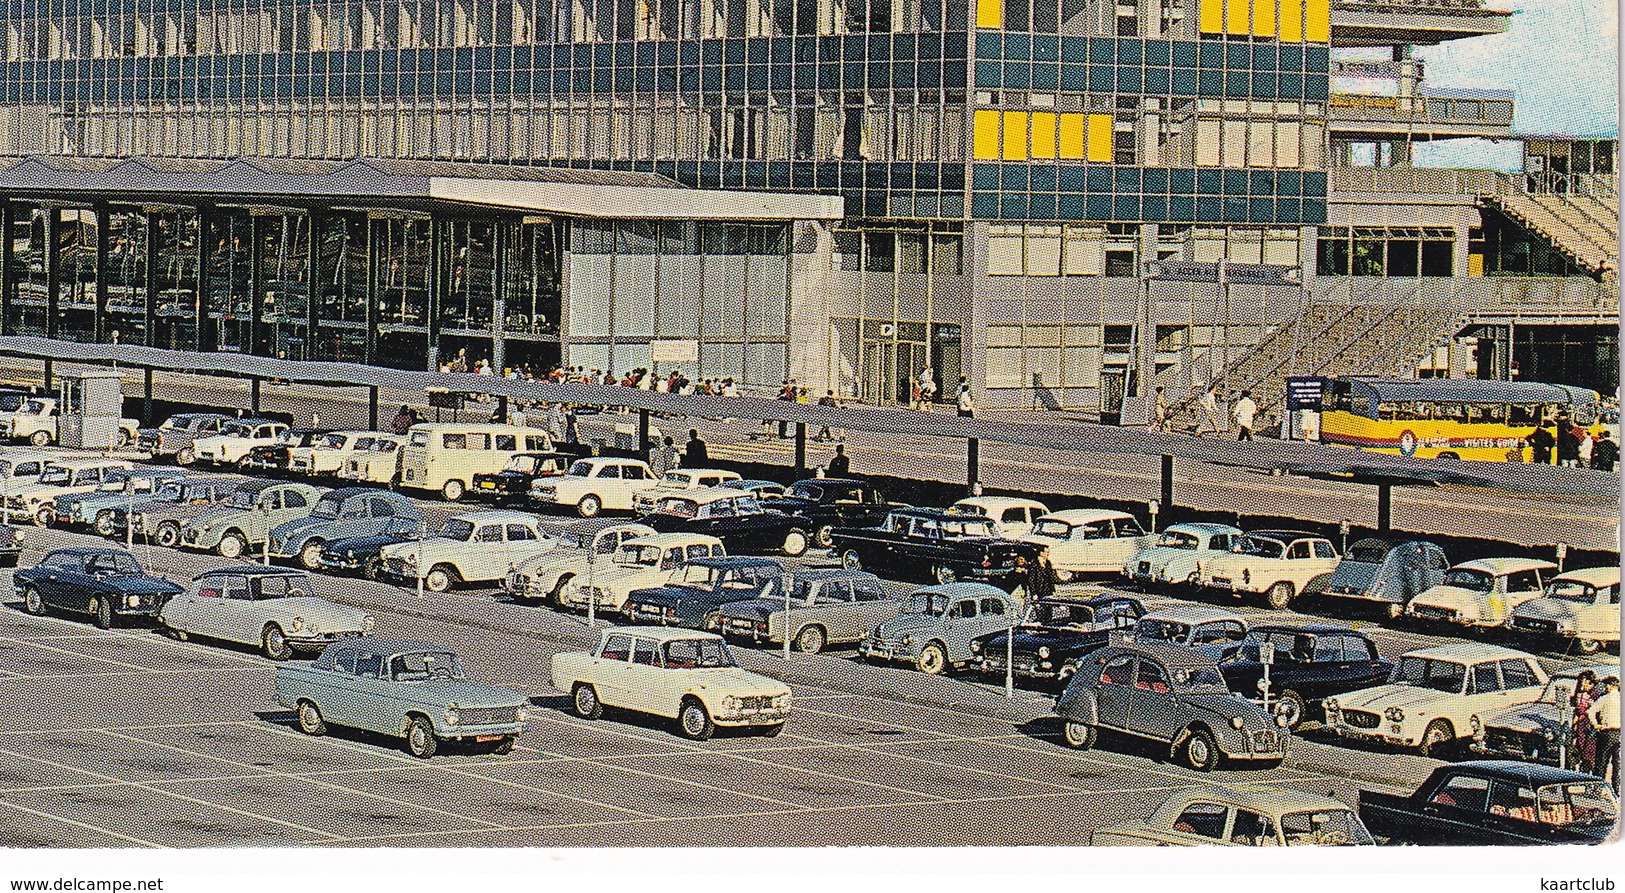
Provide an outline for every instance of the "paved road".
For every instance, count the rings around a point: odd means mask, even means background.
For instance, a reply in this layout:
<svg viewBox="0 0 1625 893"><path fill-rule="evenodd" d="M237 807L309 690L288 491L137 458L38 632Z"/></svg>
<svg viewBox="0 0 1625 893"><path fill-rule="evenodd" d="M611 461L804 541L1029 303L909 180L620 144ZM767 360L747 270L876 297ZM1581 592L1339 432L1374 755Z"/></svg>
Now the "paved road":
<svg viewBox="0 0 1625 893"><path fill-rule="evenodd" d="M1504 494L1472 487L1396 487L1391 518L1395 529L1427 534L1487 537L1543 550L1561 542L1580 549L1619 550L1619 488L1586 497ZM1346 519L1358 526L1375 527L1376 495L1374 487L1305 478L1273 476L1228 466L1182 461L1176 464L1176 504L1202 510L1256 516L1281 516L1334 524ZM1155 457L1071 453L987 443L982 447L981 478L985 486L1043 495L1086 496L1143 503L1160 498L1160 471ZM965 480L964 444L949 439L853 433L847 445L856 473L878 473L949 482ZM366 392L358 388L322 388L263 384L261 408L291 412L298 424L309 424L314 416L326 427L367 425ZM793 445L787 441L750 441L756 423L670 420L666 432L684 438L689 427L699 427L718 459L793 465ZM249 383L233 378L164 373L155 376L155 397L167 400L203 400L214 405L249 407ZM402 402L422 405L422 395L384 392L381 396L381 421L386 422ZM9 359L0 371L12 383L38 382L39 370ZM612 416L584 418L584 436L607 436ZM823 464L833 452L831 445L809 444L808 459L813 466ZM125 380L125 394L139 396L142 384L139 374ZM461 414L466 419L481 417L479 406Z"/></svg>

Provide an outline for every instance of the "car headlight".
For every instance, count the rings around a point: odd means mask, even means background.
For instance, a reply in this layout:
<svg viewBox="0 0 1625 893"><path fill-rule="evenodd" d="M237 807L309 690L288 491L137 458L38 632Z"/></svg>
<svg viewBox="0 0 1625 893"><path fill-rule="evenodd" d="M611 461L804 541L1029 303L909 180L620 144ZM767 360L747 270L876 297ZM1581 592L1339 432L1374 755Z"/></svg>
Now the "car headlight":
<svg viewBox="0 0 1625 893"><path fill-rule="evenodd" d="M792 697L790 693L784 693L774 697L772 701L772 707L779 709L786 709L790 707Z"/></svg>
<svg viewBox="0 0 1625 893"><path fill-rule="evenodd" d="M722 703L724 709L730 711L740 710L743 703L741 699L735 696L728 696L723 698Z"/></svg>
<svg viewBox="0 0 1625 893"><path fill-rule="evenodd" d="M460 720L459 710L454 705L447 708L444 717L446 724L454 726L458 724Z"/></svg>
<svg viewBox="0 0 1625 893"><path fill-rule="evenodd" d="M306 625L306 621L301 617L294 617L291 622L291 629L295 632L299 632L305 629Z"/></svg>
<svg viewBox="0 0 1625 893"><path fill-rule="evenodd" d="M125 603L128 608L139 608L141 601L140 596L136 595L129 595L125 597Z"/></svg>
<svg viewBox="0 0 1625 893"><path fill-rule="evenodd" d="M1385 718L1392 722L1403 722L1405 718L1405 712L1400 707L1389 707L1384 712Z"/></svg>
<svg viewBox="0 0 1625 893"><path fill-rule="evenodd" d="M354 549L347 549L344 553L344 558L348 560L352 560L357 557L356 553Z"/></svg>
<svg viewBox="0 0 1625 893"><path fill-rule="evenodd" d="M973 640L969 645L969 649L972 653L979 654L983 651L983 646L981 642L977 640Z"/></svg>
<svg viewBox="0 0 1625 893"><path fill-rule="evenodd" d="M1484 730L1483 725L1478 714L1470 715L1469 724L1473 737L1478 738L1483 737Z"/></svg>
<svg viewBox="0 0 1625 893"><path fill-rule="evenodd" d="M530 714L526 706L520 705L515 712L515 721L522 723L528 721L530 717Z"/></svg>
<svg viewBox="0 0 1625 893"><path fill-rule="evenodd" d="M371 632L375 624L375 619L373 615L369 614L364 614L361 623L361 629L364 634Z"/></svg>
<svg viewBox="0 0 1625 893"><path fill-rule="evenodd" d="M1051 655L1051 649L1047 646L1041 646L1037 651L1037 656L1041 659L1048 659Z"/></svg>
<svg viewBox="0 0 1625 893"><path fill-rule="evenodd" d="M1239 730L1243 729L1245 724L1244 720L1240 715L1231 717L1230 724L1234 729Z"/></svg>
<svg viewBox="0 0 1625 893"><path fill-rule="evenodd" d="M911 635L904 635L901 640L901 644L907 646L912 645L914 640Z"/></svg>
<svg viewBox="0 0 1625 893"><path fill-rule="evenodd" d="M1557 740L1558 735L1556 730L1548 727L1542 730L1542 736L1549 742Z"/></svg>

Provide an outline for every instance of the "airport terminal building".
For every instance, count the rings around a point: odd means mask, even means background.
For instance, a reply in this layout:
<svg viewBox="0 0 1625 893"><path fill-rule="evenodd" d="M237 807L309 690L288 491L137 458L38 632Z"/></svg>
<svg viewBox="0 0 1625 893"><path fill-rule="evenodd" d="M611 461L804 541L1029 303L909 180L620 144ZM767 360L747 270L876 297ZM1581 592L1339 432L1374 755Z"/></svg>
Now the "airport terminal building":
<svg viewBox="0 0 1625 893"><path fill-rule="evenodd" d="M1554 380L1612 391L1617 385L1617 134L1523 135L1525 173L1412 168L1414 143L1463 137L1514 138L1510 93L1433 88L1410 48L1504 32L1509 16L1471 0L600 0L0 0L0 315L6 333L426 368L458 352L504 365L671 368L771 387L786 377L876 403L902 402L922 366L947 384L967 375L982 406L1072 407L1117 419L1161 383L1177 403L1211 380L1277 400L1282 375L1366 372Z"/></svg>

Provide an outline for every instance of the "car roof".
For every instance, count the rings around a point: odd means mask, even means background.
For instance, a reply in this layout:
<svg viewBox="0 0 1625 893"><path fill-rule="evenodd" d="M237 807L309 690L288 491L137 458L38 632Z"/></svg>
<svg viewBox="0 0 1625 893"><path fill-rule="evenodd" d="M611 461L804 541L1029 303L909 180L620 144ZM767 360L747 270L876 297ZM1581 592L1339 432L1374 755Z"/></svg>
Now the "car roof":
<svg viewBox="0 0 1625 893"><path fill-rule="evenodd" d="M998 595L1013 600L1010 594L999 588L990 584L970 581L961 581L952 583L931 585L912 591L910 595L916 595L928 592L947 596L951 598L957 597Z"/></svg>
<svg viewBox="0 0 1625 893"><path fill-rule="evenodd" d="M390 497L405 498L398 494L391 491L367 487L342 487L329 490L321 495L325 499L329 498L346 499L354 496L369 495L378 495L386 498Z"/></svg>
<svg viewBox="0 0 1625 893"><path fill-rule="evenodd" d="M1247 531L1246 535L1250 537L1262 537L1287 542L1301 538L1327 539L1322 535L1310 532L1272 529Z"/></svg>
<svg viewBox="0 0 1625 893"><path fill-rule="evenodd" d="M601 635L606 638L613 634L624 634L653 639L663 642L675 640L691 640L696 639L721 640L721 636L714 633L673 627L651 626L622 626L605 628Z"/></svg>
<svg viewBox="0 0 1625 893"><path fill-rule="evenodd" d="M733 499L750 496L749 494L734 488L726 488L718 486L710 486L669 492L661 495L660 499L686 499L702 505L726 499Z"/></svg>
<svg viewBox="0 0 1625 893"><path fill-rule="evenodd" d="M1246 790L1216 785L1203 785L1177 792L1156 809L1149 821L1155 822L1159 819L1171 820L1189 804L1195 802L1210 802L1237 806L1266 816L1298 812L1325 810L1351 811L1351 807L1332 797L1289 788L1272 788L1268 790Z"/></svg>
<svg viewBox="0 0 1625 893"><path fill-rule="evenodd" d="M1105 520L1113 520L1134 517L1128 513L1116 510L1092 508L1068 509L1051 512L1038 519L1039 521L1048 520L1058 520L1075 525L1085 524Z"/></svg>
<svg viewBox="0 0 1625 893"><path fill-rule="evenodd" d="M704 474L720 475L730 480L736 480L740 478L739 473L724 469L703 467L694 467L692 468L684 468L668 469L667 475L675 473L690 476L696 476Z"/></svg>
<svg viewBox="0 0 1625 893"><path fill-rule="evenodd" d="M769 486L782 488L786 485L773 481L758 479L740 479L725 481L721 486L732 489L749 489L758 487Z"/></svg>
<svg viewBox="0 0 1625 893"><path fill-rule="evenodd" d="M819 582L842 579L879 579L875 574L865 571L856 571L843 568L819 568L815 569L797 569L793 572L796 581Z"/></svg>
<svg viewBox="0 0 1625 893"><path fill-rule="evenodd" d="M975 496L957 500L950 509L956 506L975 506L987 509L1001 509L1013 507L1036 507L1047 512L1048 508L1042 503L1033 499L1022 497L998 496Z"/></svg>
<svg viewBox="0 0 1625 893"><path fill-rule="evenodd" d="M669 532L643 536L623 541L623 545L652 546L666 547L676 545L696 544L715 545L721 542L718 538L702 534L682 532Z"/></svg>
<svg viewBox="0 0 1625 893"><path fill-rule="evenodd" d="M54 467L72 470L90 467L103 466L113 466L127 469L132 468L131 464L126 460L97 457L82 458L54 459L49 463Z"/></svg>
<svg viewBox="0 0 1625 893"><path fill-rule="evenodd" d="M1249 631L1254 634L1275 632L1294 633L1314 635L1358 635L1365 638L1365 634L1343 625L1324 623L1294 623L1272 622L1252 626Z"/></svg>
<svg viewBox="0 0 1625 893"><path fill-rule="evenodd" d="M713 557L697 558L686 563L690 566L699 566L727 568L764 566L783 567L777 560L758 556L719 556Z"/></svg>
<svg viewBox="0 0 1625 893"><path fill-rule="evenodd" d="M1497 558L1478 559L1457 564L1451 569L1481 570L1497 576L1528 570L1556 569L1555 564L1546 560L1517 557Z"/></svg>
<svg viewBox="0 0 1625 893"><path fill-rule="evenodd" d="M1518 780L1537 787L1548 784L1591 781L1599 781L1598 777L1575 771L1541 764L1509 760L1477 760L1454 763L1441 767L1435 772L1455 774L1465 771L1471 774L1480 774Z"/></svg>
<svg viewBox="0 0 1625 893"><path fill-rule="evenodd" d="M1552 678L1564 677L1569 678L1576 678L1583 672L1589 670L1599 679L1611 677L1619 678L1621 671L1620 663L1599 665L1570 667L1551 674Z"/></svg>
<svg viewBox="0 0 1625 893"><path fill-rule="evenodd" d="M1600 588L1619 584L1621 579L1621 570L1618 565L1568 570L1553 578L1553 580L1571 580L1585 583Z"/></svg>
<svg viewBox="0 0 1625 893"><path fill-rule="evenodd" d="M970 521L986 521L991 520L980 516L971 515L960 512L952 512L945 508L939 507L909 507L892 509L891 514L898 516L918 517L959 522Z"/></svg>
<svg viewBox="0 0 1625 893"><path fill-rule="evenodd" d="M236 418L228 420L250 426L258 426L264 424L276 424L288 427L286 424L277 420L268 418Z"/></svg>
<svg viewBox="0 0 1625 893"><path fill-rule="evenodd" d="M1192 648L1155 641L1116 644L1115 643L1098 652L1103 659L1114 653L1136 653L1148 656L1169 667L1216 667L1216 661L1207 654Z"/></svg>
<svg viewBox="0 0 1625 893"><path fill-rule="evenodd" d="M1091 607L1123 601L1140 602L1134 596L1123 594L1102 594L1083 599L1060 595L1050 596L1039 599L1037 604L1055 604L1071 606L1075 605Z"/></svg>
<svg viewBox="0 0 1625 893"><path fill-rule="evenodd" d="M474 523L487 523L492 522L537 524L539 519L533 514L512 510L497 510L478 511L462 513L452 516L457 520L464 520Z"/></svg>
<svg viewBox="0 0 1625 893"><path fill-rule="evenodd" d="M1240 529L1231 525L1203 522L1183 522L1167 526L1163 532L1176 531L1211 534L1216 533L1241 533Z"/></svg>
<svg viewBox="0 0 1625 893"><path fill-rule="evenodd" d="M1199 623L1217 620L1237 620L1246 625L1245 619L1235 612L1225 609L1211 606L1195 604L1184 604L1161 609L1145 614L1140 620L1168 620L1185 623Z"/></svg>
<svg viewBox="0 0 1625 893"><path fill-rule="evenodd" d="M588 456L579 460L598 466L614 465L625 466L629 465L636 466L646 466L646 463L638 459L620 457L598 456Z"/></svg>
<svg viewBox="0 0 1625 893"><path fill-rule="evenodd" d="M1481 642L1454 642L1405 652L1401 657L1410 657L1464 661L1519 658L1534 660L1534 656L1518 650Z"/></svg>
<svg viewBox="0 0 1625 893"><path fill-rule="evenodd" d="M801 484L822 485L838 485L867 486L868 482L860 479L848 478L827 477L825 478L806 478L795 481L790 486Z"/></svg>
<svg viewBox="0 0 1625 893"><path fill-rule="evenodd" d="M652 527L624 519L612 518L596 518L576 521L563 528L561 532L567 535L576 536L595 535L607 529L620 527L633 528L637 529L640 536L650 535L656 532Z"/></svg>
<svg viewBox="0 0 1625 893"><path fill-rule="evenodd" d="M328 430L325 434L341 435L353 437L372 436L380 435L386 433L367 429L356 429L354 430L342 429L340 430Z"/></svg>
<svg viewBox="0 0 1625 893"><path fill-rule="evenodd" d="M212 569L204 571L196 575L193 579L195 580L210 576L229 574L233 575L256 576L308 576L305 571L295 568L261 565L243 565L239 566Z"/></svg>
<svg viewBox="0 0 1625 893"><path fill-rule="evenodd" d="M59 554L80 555L103 554L109 552L114 552L124 554L130 554L126 549L108 545L106 546L76 546L51 549L47 554Z"/></svg>
<svg viewBox="0 0 1625 893"><path fill-rule="evenodd" d="M450 646L433 644L419 641L369 637L341 641L330 647L334 648L354 650L365 650L381 654L395 654L414 651L431 650L456 653Z"/></svg>

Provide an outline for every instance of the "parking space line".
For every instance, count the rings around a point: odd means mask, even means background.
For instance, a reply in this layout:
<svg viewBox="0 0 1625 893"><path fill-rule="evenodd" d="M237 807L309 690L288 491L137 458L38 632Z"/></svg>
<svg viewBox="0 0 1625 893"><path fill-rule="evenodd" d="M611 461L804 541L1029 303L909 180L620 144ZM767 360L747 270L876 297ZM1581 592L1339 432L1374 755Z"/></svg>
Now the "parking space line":
<svg viewBox="0 0 1625 893"><path fill-rule="evenodd" d="M0 731L0 738L9 736L14 737L41 735L68 735L100 732L110 728L126 731L138 731L193 728L207 728L240 725L240 720L223 721L121 726L112 727L102 726L87 728L63 728L47 729Z"/></svg>
<svg viewBox="0 0 1625 893"><path fill-rule="evenodd" d="M154 849L168 849L163 845L73 819L33 809L8 801L0 801L0 805L41 818L52 820L117 839Z"/></svg>
<svg viewBox="0 0 1625 893"><path fill-rule="evenodd" d="M137 670L157 672L158 668L116 659L96 656L85 652L62 648L45 643L30 639L19 639L0 635L0 642L7 642L40 648L66 655L125 667Z"/></svg>
<svg viewBox="0 0 1625 893"><path fill-rule="evenodd" d="M138 671L118 671L48 674L23 674L0 670L6 677L28 680L109 678L140 678L152 676L203 675L222 673L238 673L258 670L259 668L248 666L232 666L232 667L153 669Z"/></svg>
<svg viewBox="0 0 1625 893"><path fill-rule="evenodd" d="M1083 792L1085 789L1038 779L1031 779L969 765L934 760L929 758L891 752L881 748L855 742L841 742L818 738L802 734L795 734L796 739L823 742L830 745L866 751L879 754L883 753L892 758L943 768L947 768L1027 784L1039 784L1065 791ZM895 742L898 745L944 743L969 740L964 738L941 738L924 741Z"/></svg>

